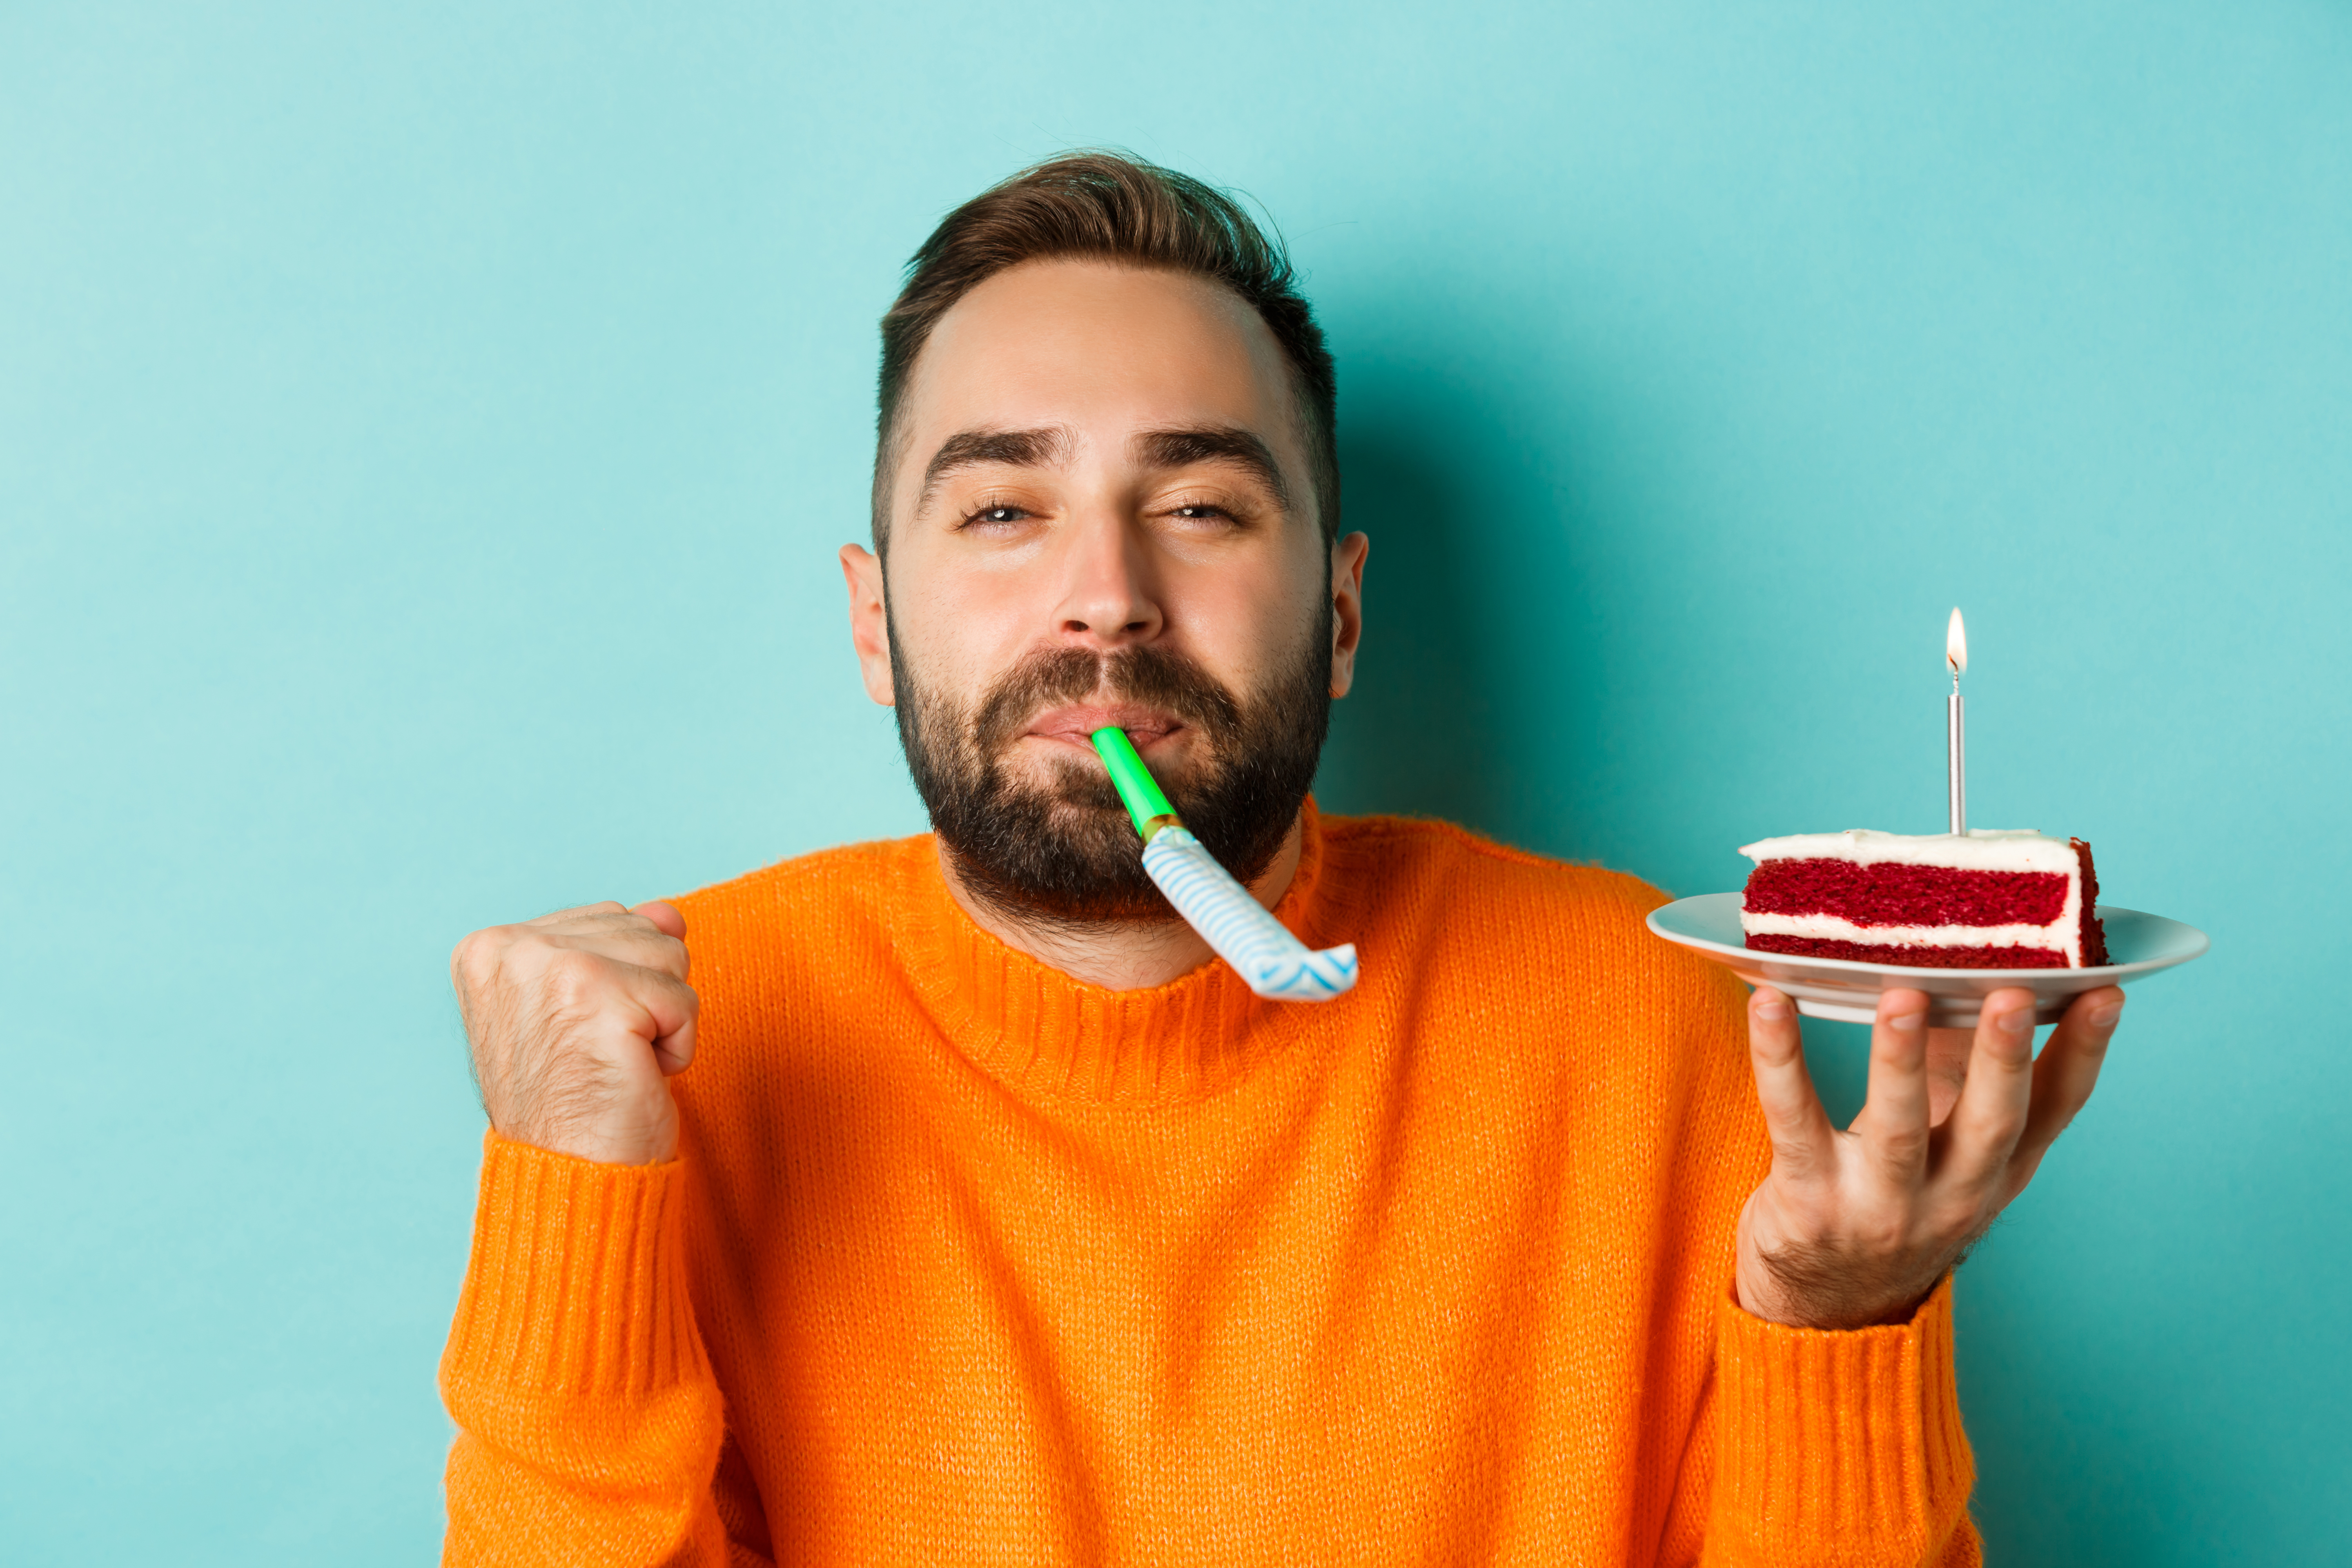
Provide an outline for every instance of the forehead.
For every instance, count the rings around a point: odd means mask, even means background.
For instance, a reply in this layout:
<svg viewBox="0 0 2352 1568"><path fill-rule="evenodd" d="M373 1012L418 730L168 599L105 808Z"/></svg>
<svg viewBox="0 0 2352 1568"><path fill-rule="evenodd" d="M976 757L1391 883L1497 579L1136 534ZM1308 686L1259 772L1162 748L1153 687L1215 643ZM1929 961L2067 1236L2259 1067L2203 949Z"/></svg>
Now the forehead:
<svg viewBox="0 0 2352 1568"><path fill-rule="evenodd" d="M1273 334L1248 303L1223 286L1189 274L1067 259L1025 263L985 279L941 316L919 356L907 395L907 461L919 466L945 436L962 429L1066 426L1088 443L1138 429L1236 426L1260 433L1288 468L1301 461L1287 364Z"/></svg>

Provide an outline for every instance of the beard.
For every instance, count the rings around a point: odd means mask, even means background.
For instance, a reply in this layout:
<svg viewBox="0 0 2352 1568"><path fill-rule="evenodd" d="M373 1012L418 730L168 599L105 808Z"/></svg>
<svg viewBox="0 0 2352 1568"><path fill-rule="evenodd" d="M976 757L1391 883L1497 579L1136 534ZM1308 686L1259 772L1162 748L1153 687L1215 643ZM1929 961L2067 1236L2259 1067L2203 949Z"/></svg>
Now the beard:
<svg viewBox="0 0 2352 1568"><path fill-rule="evenodd" d="M1225 868L1246 887L1273 864L1311 785L1328 729L1331 665L1328 601L1312 634L1259 690L1237 695L1181 653L1148 644L1105 653L1076 648L1042 649L1024 658L973 702L961 703L927 691L917 682L890 627L896 712L906 761L940 841L968 890L1014 921L1071 928L1178 918L1142 868L1140 839L1104 767L1076 756L1055 760L1043 784L1013 777L1005 760L1031 720L1050 705L1081 701L1098 692L1161 710L1197 731L1202 742L1184 769L1155 776L1182 821Z"/></svg>

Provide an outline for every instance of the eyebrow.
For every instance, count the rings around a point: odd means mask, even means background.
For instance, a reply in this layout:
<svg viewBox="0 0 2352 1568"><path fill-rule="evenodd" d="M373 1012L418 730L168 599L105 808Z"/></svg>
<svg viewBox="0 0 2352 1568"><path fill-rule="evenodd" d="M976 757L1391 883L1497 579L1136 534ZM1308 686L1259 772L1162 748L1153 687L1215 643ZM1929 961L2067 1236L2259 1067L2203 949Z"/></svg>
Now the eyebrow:
<svg viewBox="0 0 2352 1568"><path fill-rule="evenodd" d="M1291 496L1273 453L1265 441L1251 431L1236 426L1161 430L1135 437L1133 445L1140 459L1153 468L1171 468L1220 460L1240 466L1265 485L1286 511L1291 508Z"/></svg>
<svg viewBox="0 0 2352 1568"><path fill-rule="evenodd" d="M1021 430L974 429L959 432L944 440L927 465L914 510L919 514L926 509L944 479L960 471L982 466L1052 467L1067 465L1076 444L1068 427L1057 426ZM1153 468L1178 468L1208 461L1236 464L1265 486L1286 512L1292 506L1291 494L1269 446L1255 433L1240 426L1207 426L1144 432L1130 443L1139 461Z"/></svg>
<svg viewBox="0 0 2352 1568"><path fill-rule="evenodd" d="M957 472L980 466L1050 467L1067 463L1074 443L1066 426L1049 426L1024 430L974 429L959 432L943 442L928 463L915 509L919 515L928 505L942 479Z"/></svg>

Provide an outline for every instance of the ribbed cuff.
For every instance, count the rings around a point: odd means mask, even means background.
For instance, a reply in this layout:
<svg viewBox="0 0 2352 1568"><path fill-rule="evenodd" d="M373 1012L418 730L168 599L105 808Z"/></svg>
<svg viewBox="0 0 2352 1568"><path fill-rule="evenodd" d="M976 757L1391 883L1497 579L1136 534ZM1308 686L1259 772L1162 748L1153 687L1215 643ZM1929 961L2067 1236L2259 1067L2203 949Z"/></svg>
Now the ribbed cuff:
<svg viewBox="0 0 2352 1568"><path fill-rule="evenodd" d="M444 1386L464 1384L625 1405L708 1373L690 1313L680 1240L682 1165L621 1166L593 1163L503 1139L493 1132L486 1136L472 1254L442 1366Z"/></svg>
<svg viewBox="0 0 2352 1568"><path fill-rule="evenodd" d="M1718 1426L1711 1547L1721 1531L1760 1562L1841 1568L1920 1563L1940 1550L1961 1517L1974 1477L1973 1458L1961 1426L1954 1373L1950 1279L1948 1275L1907 1323L1839 1332L1791 1328L1750 1316L1727 1296L1719 1309L1717 1336Z"/></svg>

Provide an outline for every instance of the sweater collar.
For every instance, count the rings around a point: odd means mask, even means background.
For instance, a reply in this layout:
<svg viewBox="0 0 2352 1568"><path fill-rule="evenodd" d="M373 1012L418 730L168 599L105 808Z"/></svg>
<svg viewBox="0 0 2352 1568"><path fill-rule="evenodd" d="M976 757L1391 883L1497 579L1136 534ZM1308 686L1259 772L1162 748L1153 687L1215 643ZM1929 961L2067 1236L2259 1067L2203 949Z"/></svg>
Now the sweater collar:
<svg viewBox="0 0 2352 1568"><path fill-rule="evenodd" d="M916 838L903 868L896 937L908 977L932 1017L954 1046L986 1072L1024 1096L1109 1104L1149 1104L1202 1098L1216 1092L1298 1032L1282 1016L1299 1012L1255 996L1224 962L1214 958L1171 982L1150 989L1120 991L1086 984L1008 945L974 922L949 891L932 837ZM1318 812L1310 797L1301 808L1301 849L1294 878L1273 914L1304 941L1321 921L1324 849Z"/></svg>

